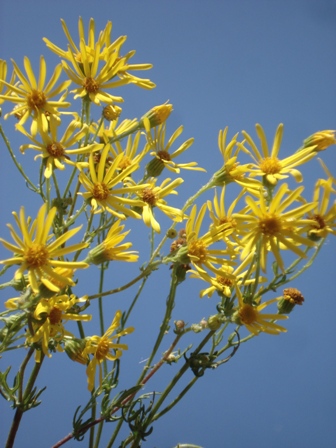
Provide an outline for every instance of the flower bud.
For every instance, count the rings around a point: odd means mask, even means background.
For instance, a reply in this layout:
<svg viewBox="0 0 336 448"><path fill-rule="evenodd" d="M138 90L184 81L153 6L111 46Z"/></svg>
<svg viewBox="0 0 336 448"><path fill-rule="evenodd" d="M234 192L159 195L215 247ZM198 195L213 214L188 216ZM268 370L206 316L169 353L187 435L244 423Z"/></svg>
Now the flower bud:
<svg viewBox="0 0 336 448"><path fill-rule="evenodd" d="M88 357L84 356L82 356L82 353L86 345L85 339L65 339L65 346L64 348L66 353L71 360L86 365L88 361Z"/></svg>
<svg viewBox="0 0 336 448"><path fill-rule="evenodd" d="M173 108L174 107L170 104L165 103L161 105L153 107L150 111L149 111L142 117L140 122L141 126L145 128L148 132L150 130L149 129L159 125L165 122L169 116Z"/></svg>
<svg viewBox="0 0 336 448"><path fill-rule="evenodd" d="M105 119L109 121L113 121L117 119L120 115L123 109L118 106L114 105L106 105L108 106L104 107L102 114Z"/></svg>
<svg viewBox="0 0 336 448"><path fill-rule="evenodd" d="M336 132L335 130L322 130L324 131L319 131L315 133L306 139L304 141L304 148L311 146L316 146L315 151L319 151L327 149L330 145L336 144L335 134Z"/></svg>
<svg viewBox="0 0 336 448"><path fill-rule="evenodd" d="M279 301L277 306L280 314L288 314L292 311L296 304L297 305L302 305L304 298L300 291L295 288L286 288L283 292L283 296Z"/></svg>
<svg viewBox="0 0 336 448"><path fill-rule="evenodd" d="M219 329L222 323L221 319L219 315L213 315L208 318L208 328L213 331Z"/></svg>

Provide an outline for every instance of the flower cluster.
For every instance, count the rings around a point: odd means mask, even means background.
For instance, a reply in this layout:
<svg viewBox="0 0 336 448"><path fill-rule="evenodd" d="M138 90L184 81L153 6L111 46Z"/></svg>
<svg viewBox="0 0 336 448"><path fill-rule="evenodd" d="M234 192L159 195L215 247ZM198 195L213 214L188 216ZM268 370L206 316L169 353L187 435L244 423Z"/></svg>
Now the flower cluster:
<svg viewBox="0 0 336 448"><path fill-rule="evenodd" d="M173 354L175 346L188 331L207 334L197 350L186 357L181 377L189 366L196 377L226 361L239 349L241 331L248 333L244 341L263 333L277 335L287 330L282 324L295 306L303 304L304 296L293 286L285 288L281 297L273 297L275 290L295 279L294 270L308 268L327 237L336 234L335 177L321 161L326 175L316 180L312 199L306 197L300 167L336 142L334 130L320 131L305 139L302 146L287 157L281 157L282 123L276 130L272 145L268 144L263 126L256 124L258 143L244 130L229 139L228 127L219 131L218 144L222 163L207 183L180 207L174 202L183 183L185 170L204 175L205 171L197 162L183 159L194 143L193 138L177 143L184 130L181 125L169 136L167 121L173 109L169 103L154 106L139 118L123 119L119 89L130 84L146 89L155 88L153 81L136 76L133 72L151 69L151 64L131 63L135 51L121 52L126 36L112 40L110 21L97 37L94 20L90 19L87 37L80 17L78 41L74 40L62 19L62 25L68 44L65 50L44 37L45 45L61 59L47 80L47 60L41 55L38 75L34 71L28 56L23 59L24 71L12 60L13 71L8 79L8 63L0 59L0 104L10 109L3 116L7 123L16 118L15 128L24 142L16 155L0 130L14 163L27 185L42 203L34 219L27 215L28 202L13 214L15 225L8 224L11 240L0 238L0 242L12 255L0 261L4 267L0 275L10 272L14 265L13 278L0 287L13 286L21 295L5 300L5 309L0 315L5 324L0 333L0 351L28 347L28 357L19 373L19 396L31 398L30 406L37 401L31 390L24 394L22 388L25 366L33 352L37 367L55 351L67 353L70 359L86 366L88 388L93 398L104 392L102 418L109 422L116 411L122 409L122 421L128 421L135 435L126 442L135 447L151 422L140 418L145 408L133 412L134 398L141 388L163 364L179 361L182 356ZM119 339L136 331L128 323L146 280L162 265L172 280L164 318L148 362L134 387L107 406L111 390L118 386L121 357L128 346ZM175 322L176 341L158 363L152 365L164 336L169 330L178 287L183 281L192 283L195 279L205 282L199 297L217 297L216 312L189 326L180 319ZM117 308L107 330L103 308L103 298L126 290L141 280L141 285L127 312ZM113 281L119 281L122 263L131 263L140 271L126 283L107 290L104 282L108 269L113 266ZM142 237L127 242L133 224L139 232L150 230L150 258L144 263L138 250L132 250ZM37 152L35 160L40 162L36 181L31 179L17 160L28 148ZM99 302L100 335L86 336L85 325L96 316L85 312L96 298ZM89 295L87 291L79 291L85 274L91 280L99 272L98 294ZM4 375L0 377L5 397L17 406L18 400L11 395ZM226 327L231 328L238 341L229 336L227 345L219 349ZM218 330L209 353L198 352ZM231 346L234 352L222 361L215 360ZM71 322L77 322L79 335L70 330ZM87 430L80 425L76 434L82 435ZM108 372L107 361L113 362L113 367ZM95 387L97 369L100 380ZM167 238L173 240L168 248ZM25 342L15 345L20 338Z"/></svg>

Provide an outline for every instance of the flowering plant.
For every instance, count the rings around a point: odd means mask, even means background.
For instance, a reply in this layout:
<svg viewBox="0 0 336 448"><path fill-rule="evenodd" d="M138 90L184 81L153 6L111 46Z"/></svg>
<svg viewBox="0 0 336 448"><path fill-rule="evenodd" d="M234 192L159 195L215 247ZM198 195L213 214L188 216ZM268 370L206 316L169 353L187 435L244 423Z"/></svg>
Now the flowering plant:
<svg viewBox="0 0 336 448"><path fill-rule="evenodd" d="M302 305L304 298L292 282L310 267L327 237L336 233L335 179L321 160L325 175L316 180L312 201L305 196L303 186L291 187L290 180L300 183L304 180L299 168L336 142L334 130L320 131L305 139L301 147L285 159L279 155L284 125L278 125L271 148L262 126L256 125L257 143L245 130L229 139L227 127L219 132L218 143L223 162L204 185L180 207L174 206L171 198L181 188L183 170L206 171L195 162L178 162L179 156L195 142L191 137L174 150L176 141L183 131L182 125L167 139L167 122L173 107L168 103L153 107L140 118L121 120L123 97L109 93L130 84L147 89L156 87L152 81L133 75L134 71L151 69L151 64L132 64L133 50L123 56L122 47L126 37L111 40L111 21L96 37L94 21L90 20L87 40L83 22L79 18L79 43L75 43L64 21L62 25L69 44L65 51L45 37L45 44L61 59L46 84L47 62L41 57L38 78L34 73L30 60L24 57L24 73L13 60L13 74L7 79L8 62L0 60L0 103L10 108L3 118L18 119L15 128L25 140L19 151L34 150L39 161L38 181L34 182L20 164L1 125L1 136L25 184L42 202L35 219L26 215L25 206L13 214L15 225L8 224L11 240L0 238L1 243L12 255L1 261L3 275L10 273L11 279L1 285L2 289L13 287L18 297L7 297L1 314L0 349L4 356L13 349L21 351L24 359L15 374L10 367L0 373L0 393L16 409L6 447L12 447L24 413L39 405L43 390L36 386L42 366L56 352L67 355L70 362L81 363L87 379L88 402L75 411L72 432L53 446L58 448L72 439L89 438L89 446L99 446L104 424L114 426L109 445L138 447L152 432L154 422L173 408L205 373L226 363L234 356L241 345L262 333L278 335L286 331L285 322L295 305ZM165 308L156 338L148 352L144 366L134 363L138 376L133 385L122 383L121 367L134 334L143 334L145 330L131 325L134 314L145 297L143 291L158 269L163 269L170 281ZM191 325L175 317L173 311L180 285L195 279L203 281L199 297L212 297L206 317ZM132 290L134 284L139 287L130 304L120 303L111 319L104 311L109 296ZM143 261L144 254L133 249L131 227L150 232L150 251L148 259ZM173 376L160 392L143 392L157 373L173 363ZM136 275L125 269L127 281L110 289L106 285L110 273L123 272L124 263L138 264L142 260ZM87 294L87 278L92 283L98 272L98 292ZM182 391L176 392L176 386L189 372L193 375ZM236 193L233 202L226 200L230 188ZM97 322L92 336L89 322ZM187 341L187 336L193 335L192 348ZM9 380L14 373L14 386Z"/></svg>

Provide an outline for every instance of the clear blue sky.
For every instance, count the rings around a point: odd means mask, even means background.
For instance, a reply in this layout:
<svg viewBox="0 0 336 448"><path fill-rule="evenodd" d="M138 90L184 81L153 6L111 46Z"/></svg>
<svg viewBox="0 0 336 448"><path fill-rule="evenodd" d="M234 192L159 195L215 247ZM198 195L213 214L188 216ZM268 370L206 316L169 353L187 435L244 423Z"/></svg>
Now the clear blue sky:
<svg viewBox="0 0 336 448"><path fill-rule="evenodd" d="M183 123L185 139L195 136L195 142L184 161L195 160L211 174L222 162L217 146L218 131L229 125L230 136L243 129L254 135L254 123L260 122L271 140L278 124L283 121L285 130L281 154L288 155L300 146L303 139L320 129L336 129L335 82L336 2L331 0L152 1L97 1L77 0L41 1L3 0L0 6L0 58L8 60L12 58L21 66L25 54L36 64L41 54L55 62L42 41L45 36L62 47L66 44L59 18L64 18L72 35L76 37L78 16L82 16L86 24L92 16L99 31L110 19L113 23L113 38L127 34L126 50L137 49L134 62L152 62L155 68L145 74L158 85L151 92L132 87L123 89L126 113L137 118L151 107L169 100L175 105L169 124L171 131ZM158 422L144 447L171 448L180 443L194 443L206 448L228 447L233 448L332 448L336 439L335 285L335 239L329 238L313 268L294 285L305 295L304 305L293 312L286 324L289 333L277 337L262 335L242 347L231 361L217 370L207 372L187 398L170 414ZM71 419L76 405L85 403L85 375L82 367L69 362L64 355L56 355L45 361L39 385L44 387L43 378L49 383L41 406L24 415L15 448L46 448L71 431ZM147 320L147 329L132 339L129 352L136 365L126 361L123 375L133 377L126 367L141 369L140 361L147 357L146 344L157 331L151 324L159 322L166 297L160 286L168 274L158 274L153 290L147 290L144 301L137 311L138 324ZM1 236L8 237L5 223L11 221L11 212L24 204L34 216L37 206L31 195L25 193L24 202L13 180L16 174L1 143ZM191 322L214 312L215 298L199 300L200 281L182 284L173 318ZM180 204L207 180L207 175L189 173L180 192ZM315 159L302 170L309 190L315 179L324 173ZM13 413L2 399L0 403L1 428L8 426ZM336 146L321 155L336 176ZM111 304L111 313L123 304L120 299ZM13 295L12 291L1 292L4 301ZM32 154L27 152L22 161L29 164ZM12 143L21 144L17 135L12 135ZM1 260L9 253L0 248ZM111 287L120 284L112 277ZM5 358L0 360L2 370L6 365ZM152 386L160 390L160 380ZM0 446L4 443L1 429ZM67 446L78 446L72 441Z"/></svg>

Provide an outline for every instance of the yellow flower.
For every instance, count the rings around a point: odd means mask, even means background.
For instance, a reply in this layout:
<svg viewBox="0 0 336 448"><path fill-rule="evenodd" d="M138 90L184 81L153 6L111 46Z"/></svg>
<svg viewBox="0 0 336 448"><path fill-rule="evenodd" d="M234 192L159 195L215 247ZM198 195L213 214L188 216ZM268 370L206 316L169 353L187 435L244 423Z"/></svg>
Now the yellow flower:
<svg viewBox="0 0 336 448"><path fill-rule="evenodd" d="M7 71L7 64L5 60L0 59L0 95L6 95L9 91L8 87L7 86L3 94L2 91L5 86L5 84L1 81L6 81ZM13 73L12 78L9 84L14 84L14 75ZM1 105L4 101L3 97L0 97L0 103Z"/></svg>
<svg viewBox="0 0 336 448"><path fill-rule="evenodd" d="M71 313L71 309L79 302L85 301L85 299L76 299L76 295L60 295L48 299L42 298L39 302L33 314L34 319L33 327L34 333L27 338L28 344L41 343L41 347L42 351L46 356L51 357L48 347L51 339L56 342L56 349L59 351L63 351L62 347L59 344L63 339L65 335L72 335L64 329L63 323L69 320L76 321L87 321L91 320L91 315L80 315L75 313ZM38 363L40 360L40 354L38 350L36 353Z"/></svg>
<svg viewBox="0 0 336 448"><path fill-rule="evenodd" d="M102 103L111 104L115 102L123 102L122 98L111 95L104 90L119 87L126 84L133 83L141 87L150 89L156 86L150 80L138 78L127 72L130 70L147 70L153 66L150 64L128 64L128 60L135 54L134 50L123 56L120 55L121 46L126 41L126 36L122 36L111 44L110 36L112 29L112 23L108 22L105 28L100 34L97 41L95 41L95 27L93 18L90 20L88 36L88 43L85 39L83 21L79 17L79 44L77 48L63 19L61 20L63 29L70 44L67 51L62 50L45 38L44 39L48 47L62 58L62 66L68 77L76 84L81 86L74 90L75 98L88 96L92 102L98 105ZM70 62L73 68L70 67L66 60ZM101 68L100 62L104 62ZM120 79L115 80L116 76Z"/></svg>
<svg viewBox="0 0 336 448"><path fill-rule="evenodd" d="M39 129L42 142L38 141L34 136L29 134L20 124L15 127L34 143L25 144L20 147L20 151L24 153L26 149L30 148L43 153L38 155L34 158L42 158L45 162L46 167L44 173L45 177L48 178L52 175L53 169L57 168L61 170L65 169L64 163L75 166L75 162L70 160L69 156L86 154L90 152L99 150L103 148L103 144L92 143L76 149L69 149L76 144L87 134L88 128L85 124L81 127L81 125L77 120L73 120L68 126L61 138L57 137L59 126L54 122L50 123L49 132L44 132L43 129ZM80 128L79 132L74 132Z"/></svg>
<svg viewBox="0 0 336 448"><path fill-rule="evenodd" d="M129 166L136 164L139 164L144 157L148 152L150 148L147 143L142 150L137 154L138 149L140 141L141 133L137 132L134 136L128 136L125 149L123 149L122 145L119 140L111 144L107 143L109 146L109 150L112 155L113 160L120 154L124 155L123 156L119 163L119 169L123 170ZM108 141L106 134L105 137L106 141Z"/></svg>
<svg viewBox="0 0 336 448"><path fill-rule="evenodd" d="M226 189L225 186L222 189L220 198L218 200L217 191L215 189L215 194L213 202L207 200L207 205L212 222L211 226L214 231L220 226L223 227L222 224L227 224L224 231L223 236L224 241L228 244L232 244L230 240L232 239L236 244L240 245L240 239L238 238L242 236L242 229L240 229L233 215L234 209L237 205L240 200L246 192L243 190L238 194L226 212L225 203L225 193ZM245 207L238 213L245 214L249 207Z"/></svg>
<svg viewBox="0 0 336 448"><path fill-rule="evenodd" d="M254 190L260 190L262 184L258 181L245 176L250 171L251 164L244 165L240 165L238 161L237 162L239 152L241 151L241 147L237 141L238 132L234 136L228 144L226 143L228 130L228 126L224 130L220 130L218 137L218 143L219 149L224 159L224 163L221 169L214 174L213 179L213 184L217 186L222 186L234 182L245 188L249 191Z"/></svg>
<svg viewBox="0 0 336 448"><path fill-rule="evenodd" d="M27 76L24 75L14 61L12 61L15 75L19 78L21 84L10 84L3 81L4 84L8 86L9 90L6 95L0 95L0 98L17 104L17 107L13 109L10 113L6 114L5 118L12 115L20 117L19 124L23 125L29 117L32 117L31 134L36 135L39 124L45 133L48 131L48 122L54 119L58 120L59 108L65 108L70 106L70 103L64 101L65 93L56 101L51 99L65 90L72 81L65 81L61 83L56 87L55 86L62 72L62 68L60 64L56 67L52 76L47 85L45 85L46 75L46 62L42 55L40 59L39 79L37 81L28 58L24 57L24 65Z"/></svg>
<svg viewBox="0 0 336 448"><path fill-rule="evenodd" d="M247 271L243 271L250 262L252 257L247 257L236 269L229 265L225 265L225 261L217 271L216 275L212 276L207 272L203 270L199 270L195 271L191 270L187 271L191 274L191 278L198 278L210 284L210 286L200 291L200 297L202 298L207 295L210 298L216 290L220 294L230 298L235 285L241 284L246 285L254 283L255 279L252 276L254 269ZM259 277L259 282L263 281L263 278ZM248 279L246 277L248 271Z"/></svg>
<svg viewBox="0 0 336 448"><path fill-rule="evenodd" d="M147 171L149 176L159 176L165 167L172 172L179 173L180 169L184 169L201 171L205 171L203 168L197 167L197 162L177 163L173 160L190 147L194 143L194 138L190 138L181 145L171 154L169 152L170 148L183 131L183 126L180 126L173 134L165 144L166 127L166 123L164 123L154 128L153 133L147 131L147 137L150 148L156 150L150 153L151 156L155 157L147 166Z"/></svg>
<svg viewBox="0 0 336 448"><path fill-rule="evenodd" d="M87 263L81 262L62 261L63 256L87 247L88 243L80 243L72 245L68 247L64 246L65 242L78 232L82 226L66 231L63 235L55 238L51 241L52 235L49 234L56 212L55 206L48 212L46 217L47 204L43 204L39 211L36 219L31 223L30 216L26 221L24 207L21 207L19 217L15 211L13 214L17 225L22 235L20 237L11 224L8 225L12 237L16 244L10 243L0 238L0 241L6 248L14 253L14 257L9 259L0 261L0 263L9 266L18 264L22 266L15 273L15 279L21 278L24 271L28 271L29 284L34 292L39 292L39 280L49 289L54 290L53 284L50 278L68 285L72 285L72 280L56 272L54 268L61 267L72 269L83 268L89 267Z"/></svg>
<svg viewBox="0 0 336 448"><path fill-rule="evenodd" d="M86 339L86 346L82 354L84 357L91 354L94 356L89 363L86 371L88 379L88 390L91 391L94 387L95 374L97 366L99 367L99 374L100 386L102 383L102 372L101 363L105 360L113 361L120 358L122 355L122 350L127 350L129 346L113 342L114 339L118 339L122 336L132 333L135 329L133 327L129 327L113 335L111 334L119 327L122 314L121 311L117 311L113 320L110 326L102 337L95 335Z"/></svg>
<svg viewBox="0 0 336 448"><path fill-rule="evenodd" d="M239 306L237 311L233 318L236 323L244 325L250 333L257 335L261 332L263 332L274 335L278 335L282 332L287 332L287 329L275 323L276 320L285 320L289 317L282 314L262 314L261 311L268 306L279 299L273 299L258 305L252 305L244 302L240 290L236 286L236 290Z"/></svg>
<svg viewBox="0 0 336 448"><path fill-rule="evenodd" d="M94 156L91 152L89 159L89 177L83 172L80 173L79 180L87 191L83 193L79 193L86 200L90 202L94 213L99 213L106 211L121 219L125 219L125 215L135 218L140 218L140 215L130 208L126 208L126 206L136 207L143 205L142 201L136 199L132 199L124 196L133 193L137 193L146 187L146 185L122 186L119 188L113 188L118 184L122 182L133 172L140 166L136 164L128 166L119 173L119 165L123 157L123 153L118 155L110 165L106 164L109 148L106 144L96 168L94 161Z"/></svg>
<svg viewBox="0 0 336 448"><path fill-rule="evenodd" d="M334 130L322 130L324 131L319 131L315 133L306 139L304 141L304 148L307 147L315 145L315 150L319 151L327 149L330 146L336 144L336 137L335 139L336 131Z"/></svg>
<svg viewBox="0 0 336 448"><path fill-rule="evenodd" d="M186 253L187 257L197 270L205 272L204 267L219 275L220 275L220 269L214 266L214 264L223 265L223 263L227 264L231 264L230 259L224 259L223 257L227 256L231 257L231 252L227 249L209 249L210 246L218 241L222 239L229 224L225 223L218 227L215 232L210 227L210 230L201 236L199 236L204 216L207 208L207 204L203 204L198 214L196 204L192 209L186 225ZM230 228L228 228L228 232L230 232Z"/></svg>
<svg viewBox="0 0 336 448"><path fill-rule="evenodd" d="M95 39L95 25L93 17L90 19L88 33L87 32L88 38L87 43L85 37L85 33L83 21L80 16L78 21L79 41L83 41L85 45L86 53L90 59L88 60L92 64L98 43L103 52L99 55L102 60L106 52L105 45L109 38L112 28L112 23L109 21L103 31L100 32L97 42ZM81 51L74 42L70 34L65 21L61 18L61 22L63 30L69 43L68 48L66 52L54 44L47 38L42 38L48 48L53 52L62 58L67 60L72 61L71 54L72 52L75 56L76 60L80 63L82 62L81 55ZM127 39L125 37L120 39L124 41ZM113 47L116 47L117 42L115 42Z"/></svg>
<svg viewBox="0 0 336 448"><path fill-rule="evenodd" d="M162 182L161 186L156 186L156 179L151 179L147 181L147 185L138 195L142 202L138 207L142 207L142 215L144 223L149 227L152 227L155 232L160 233L161 231L160 225L156 220L154 216L154 209L157 208L175 222L181 222L183 219L183 213L180 209L167 205L166 201L163 198L170 194L174 194L177 195L177 191L173 190L183 182L183 178L178 178L172 181L169 177ZM135 182L130 179L130 183Z"/></svg>
<svg viewBox="0 0 336 448"><path fill-rule="evenodd" d="M332 187L332 179L330 178L327 180L321 180L316 183L313 196L313 200L316 205L308 214L308 218L312 220L312 223L308 231L308 236L314 241L327 237L330 234L336 235L336 203L334 201L328 211L330 195L334 191ZM321 189L324 193L320 199Z"/></svg>
<svg viewBox="0 0 336 448"><path fill-rule="evenodd" d="M84 27L82 18L80 17L78 22L79 36L79 45L77 46L74 42L63 19L61 19L63 30L69 43L68 49L65 51L58 47L47 39L43 39L49 49L55 53L63 59L70 61L73 65L76 71L78 67L82 67L86 62L93 65L99 61L104 61L113 72L114 76L118 76L120 79L111 83L111 87L118 87L129 83L133 83L144 88L151 89L155 87L154 83L147 79L141 79L129 73L130 70L147 70L153 67L151 64L129 64L128 62L135 54L134 50L129 52L123 56L120 55L121 48L127 39L127 36L121 36L111 43L112 22L108 21L105 27L100 33L97 42L95 39L95 26L94 19L91 18L89 23L88 38L86 42ZM82 74L87 69L83 68Z"/></svg>
<svg viewBox="0 0 336 448"><path fill-rule="evenodd" d="M314 157L316 153L314 151L315 146L309 146L298 151L292 155L281 160L278 158L283 132L283 124L279 125L276 131L271 152L270 152L263 128L258 124L256 124L256 131L261 144L261 153L258 149L252 138L246 131L241 131L252 150L248 150L242 143L238 143L242 150L249 154L255 162L254 164L250 165L250 177L262 176L268 185L272 186L276 185L278 181L287 178L289 174L293 176L297 182L301 182L303 178L301 172L294 168L299 165L301 165Z"/></svg>
<svg viewBox="0 0 336 448"><path fill-rule="evenodd" d="M124 225L120 225L120 220L117 220L111 227L106 237L103 242L89 252L88 256L85 260L90 264L100 264L109 261L117 260L118 261L135 262L138 260L138 256L137 252L133 251L125 251L129 248L132 247L132 243L124 243L121 245L119 245L125 238L128 235L130 231L125 232L121 233L124 229Z"/></svg>
<svg viewBox="0 0 336 448"><path fill-rule="evenodd" d="M288 185L283 183L268 206L266 200L262 194L258 203L248 196L246 202L252 213L244 214L235 214L233 215L239 226L246 233L241 242L244 248L241 254L242 259L248 256L260 246L260 253L259 258L261 267L264 272L266 271L267 253L272 251L278 265L283 272L284 266L282 258L280 254L280 248L285 248L290 250L300 257L306 258L305 254L298 246L304 245L310 247L315 244L307 238L300 235L308 228L312 221L303 217L304 215L315 207L316 203L310 203L302 205L286 212L283 211L296 201L300 196L305 187L300 187L295 190L288 193Z"/></svg>

